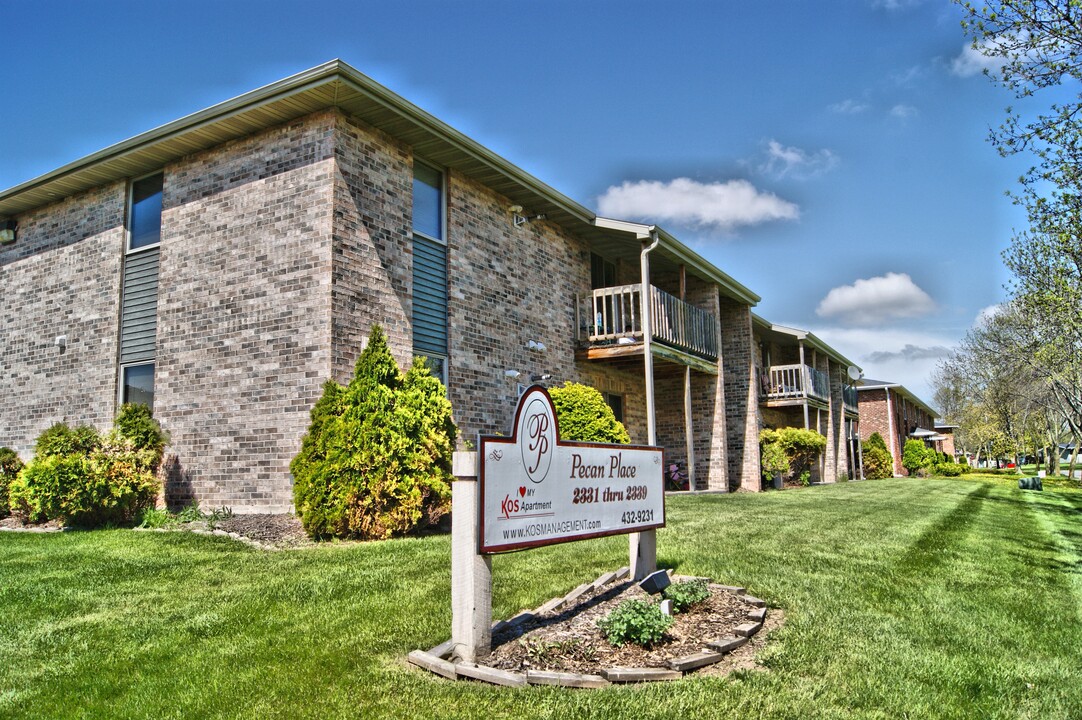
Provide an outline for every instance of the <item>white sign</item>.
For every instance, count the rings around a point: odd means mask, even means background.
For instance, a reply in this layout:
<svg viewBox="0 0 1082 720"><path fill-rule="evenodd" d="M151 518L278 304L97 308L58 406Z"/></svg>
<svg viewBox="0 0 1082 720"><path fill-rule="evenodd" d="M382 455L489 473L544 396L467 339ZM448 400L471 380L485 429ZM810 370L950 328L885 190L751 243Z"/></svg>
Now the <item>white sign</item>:
<svg viewBox="0 0 1082 720"><path fill-rule="evenodd" d="M542 386L532 386L520 398L512 437L484 436L480 440L481 554L487 554L615 534L637 532L664 526L663 456L661 448L610 444L561 442L551 398Z"/></svg>

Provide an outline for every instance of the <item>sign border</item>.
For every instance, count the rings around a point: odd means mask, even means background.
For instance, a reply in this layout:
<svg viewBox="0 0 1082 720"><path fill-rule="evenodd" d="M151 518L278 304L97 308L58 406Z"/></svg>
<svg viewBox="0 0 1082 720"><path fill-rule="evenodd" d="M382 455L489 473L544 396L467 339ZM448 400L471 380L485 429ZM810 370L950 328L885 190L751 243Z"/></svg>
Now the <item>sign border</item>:
<svg viewBox="0 0 1082 720"><path fill-rule="evenodd" d="M665 461L664 448L658 446L566 441L562 440L557 421L555 429L556 447L570 447L608 449L613 448L637 450L656 451L661 454L662 480L662 522L638 527L630 530L616 529L568 537L505 543L497 545L485 546L486 473L486 457L492 445L506 445L517 446L520 415L524 408L522 400L535 390L541 390L555 419L556 412L547 388L537 383L528 387L519 398L510 436L490 435L479 435L479 509L478 553L484 555L499 554L538 547L618 535L626 535L665 527L667 495L665 491L664 476Z"/></svg>

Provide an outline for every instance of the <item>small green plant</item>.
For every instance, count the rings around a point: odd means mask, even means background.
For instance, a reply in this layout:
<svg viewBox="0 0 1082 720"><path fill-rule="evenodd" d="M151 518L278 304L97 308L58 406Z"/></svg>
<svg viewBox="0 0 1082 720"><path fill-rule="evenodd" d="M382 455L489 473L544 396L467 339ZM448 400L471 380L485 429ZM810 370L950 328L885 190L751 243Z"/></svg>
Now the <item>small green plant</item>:
<svg viewBox="0 0 1082 720"><path fill-rule="evenodd" d="M810 486L811 482L811 474L810 470L804 470L799 477L799 484L804 487Z"/></svg>
<svg viewBox="0 0 1082 720"><path fill-rule="evenodd" d="M193 502L185 507L179 512L175 514L175 520L180 523L186 523L199 522L205 520L206 516L199 506L197 502Z"/></svg>
<svg viewBox="0 0 1082 720"><path fill-rule="evenodd" d="M846 483L850 481L850 477L848 472L842 472L838 477L837 481L840 483Z"/></svg>
<svg viewBox="0 0 1082 720"><path fill-rule="evenodd" d="M664 597L672 601L673 612L683 612L693 606L706 600L711 595L706 581L702 579L692 580L675 583L667 587L663 592Z"/></svg>
<svg viewBox="0 0 1082 720"><path fill-rule="evenodd" d="M638 599L629 599L621 603L605 617L597 621L597 625L611 644L621 646L630 642L649 648L661 640L665 632L672 623L673 618L663 613L657 605Z"/></svg>
<svg viewBox="0 0 1082 720"><path fill-rule="evenodd" d="M6 517L9 513L9 486L15 479L24 466L24 464L14 449L0 446L0 518Z"/></svg>
<svg viewBox="0 0 1082 720"><path fill-rule="evenodd" d="M224 521L233 517L233 513L231 507L221 506L223 507L212 509L206 516L206 521L208 528L215 529Z"/></svg>
<svg viewBox="0 0 1082 720"><path fill-rule="evenodd" d="M565 440L625 444L630 444L630 437L622 423L617 421L613 412L600 392L593 387L568 381L561 387L555 387L548 390L556 412L561 438Z"/></svg>
<svg viewBox="0 0 1082 720"><path fill-rule="evenodd" d="M154 507L143 510L138 526L136 527L148 529L160 529L175 524L175 517L167 509Z"/></svg>

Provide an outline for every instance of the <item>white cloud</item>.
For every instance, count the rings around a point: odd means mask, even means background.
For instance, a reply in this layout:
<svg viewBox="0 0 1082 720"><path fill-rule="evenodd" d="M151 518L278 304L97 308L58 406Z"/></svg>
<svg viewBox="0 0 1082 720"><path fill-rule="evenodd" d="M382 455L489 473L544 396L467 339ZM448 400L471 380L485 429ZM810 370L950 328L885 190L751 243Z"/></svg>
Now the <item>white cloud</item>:
<svg viewBox="0 0 1082 720"><path fill-rule="evenodd" d="M943 334L918 330L914 331L894 328L857 328L823 327L811 329L815 334L861 367L866 378L898 383L904 386L925 402L932 403L933 390L930 384L930 379L940 360L956 346L958 338Z"/></svg>
<svg viewBox="0 0 1082 720"><path fill-rule="evenodd" d="M874 325L893 320L923 316L935 311L936 306L931 297L914 283L908 274L888 273L883 276L857 280L851 285L840 286L830 290L817 307L816 314L822 317L835 318L847 325Z"/></svg>
<svg viewBox="0 0 1082 720"><path fill-rule="evenodd" d="M834 168L838 163L838 156L828 149L822 149L813 153L794 147L787 147L773 139L768 142L767 151L767 160L760 169L778 178L791 177L795 179L804 179L822 174Z"/></svg>
<svg viewBox="0 0 1082 720"><path fill-rule="evenodd" d="M1003 304L994 304L981 309L978 313L974 322L974 327L980 327L984 325L1004 309Z"/></svg>
<svg viewBox="0 0 1082 720"><path fill-rule="evenodd" d="M599 215L617 218L640 219L659 223L668 222L727 231L743 226L753 225L776 220L794 220L799 218L799 207L768 192L761 191L745 180L731 180L726 182L702 183L686 178L677 178L669 182L653 181L626 182L609 188L598 198Z"/></svg>
<svg viewBox="0 0 1082 720"><path fill-rule="evenodd" d="M841 114L857 114L862 113L868 110L870 106L866 103L861 102L851 99L847 99L829 106L829 109L833 112Z"/></svg>
<svg viewBox="0 0 1082 720"><path fill-rule="evenodd" d="M913 106L902 104L897 104L890 109L890 116L905 120L918 115L919 113L918 109Z"/></svg>
<svg viewBox="0 0 1082 720"><path fill-rule="evenodd" d="M968 77L984 73L986 70L994 74L998 73L1006 62L1001 56L987 56L979 49L975 48L970 44L966 44L959 55L952 59L950 67L951 73L960 77ZM985 48L991 48L995 45L991 40L980 45Z"/></svg>

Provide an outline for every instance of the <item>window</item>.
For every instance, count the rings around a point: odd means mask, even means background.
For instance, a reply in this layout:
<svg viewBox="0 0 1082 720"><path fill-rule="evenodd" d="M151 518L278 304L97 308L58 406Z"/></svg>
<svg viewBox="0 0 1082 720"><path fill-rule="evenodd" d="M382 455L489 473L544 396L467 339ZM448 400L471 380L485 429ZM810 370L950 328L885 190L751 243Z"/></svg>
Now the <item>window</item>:
<svg viewBox="0 0 1082 720"><path fill-rule="evenodd" d="M157 173L131 182L127 222L128 232L127 252L124 257L120 304L121 308L119 330L119 399L121 403L130 402L153 407L154 387L154 364L156 357L156 331L159 261L159 247L161 239L163 174Z"/></svg>
<svg viewBox="0 0 1082 720"><path fill-rule="evenodd" d="M605 401L612 410L616 420L622 423L624 419L623 407L624 399L622 395L607 392L603 392L602 395Z"/></svg>
<svg viewBox="0 0 1082 720"><path fill-rule="evenodd" d="M413 189L413 232L433 240L443 241L443 177L440 171L420 163L415 163Z"/></svg>
<svg viewBox="0 0 1082 720"><path fill-rule="evenodd" d="M444 177L442 172L418 161L414 166L413 199L413 293L412 316L414 356L425 356L433 372L446 386L447 380L448 334L448 252L444 235Z"/></svg>
<svg viewBox="0 0 1082 720"><path fill-rule="evenodd" d="M141 404L153 409L154 391L154 362L145 364L124 366L121 370L121 378L120 399L121 403L128 403Z"/></svg>
<svg viewBox="0 0 1082 720"><path fill-rule="evenodd" d="M608 261L595 253L591 253L591 285L592 289L598 289L616 286L616 268L615 263Z"/></svg>
<svg viewBox="0 0 1082 720"><path fill-rule="evenodd" d="M129 217L129 250L135 250L159 244L161 237L162 198L163 190L163 174L159 173L133 182L131 189L131 203Z"/></svg>

